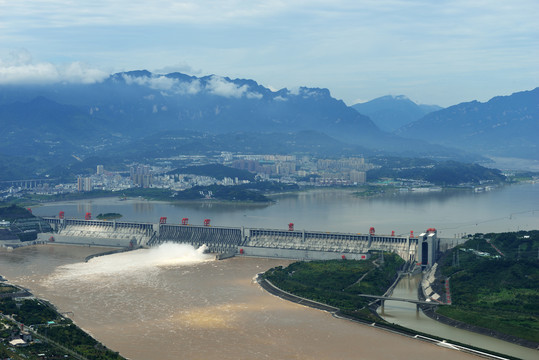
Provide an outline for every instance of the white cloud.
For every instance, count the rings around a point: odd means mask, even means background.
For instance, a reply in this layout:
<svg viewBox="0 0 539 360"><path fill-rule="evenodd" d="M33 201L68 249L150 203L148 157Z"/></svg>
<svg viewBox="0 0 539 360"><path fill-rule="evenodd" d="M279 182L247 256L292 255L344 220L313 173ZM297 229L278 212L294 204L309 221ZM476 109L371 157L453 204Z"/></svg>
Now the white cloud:
<svg viewBox="0 0 539 360"><path fill-rule="evenodd" d="M18 1L0 0L0 14L6 14L5 18L8 24L18 23L25 27L38 28L42 26L59 28L68 26L109 25L138 25L176 23L212 24L230 22L247 22L279 13L288 7L287 3L281 0L181 0L157 0L150 2L143 0L118 0L114 1L104 0L80 0L76 1L66 0L25 0Z"/></svg>
<svg viewBox="0 0 539 360"><path fill-rule="evenodd" d="M247 98L250 99L255 99L260 100L263 96L263 95L257 92L248 92L246 95Z"/></svg>
<svg viewBox="0 0 539 360"><path fill-rule="evenodd" d="M169 96L174 93L184 95L195 95L203 91L215 95L230 98L238 98L245 97L249 99L260 99L264 96L257 92L249 91L249 85L238 85L229 81L222 77L212 75L204 86L199 79L187 82L183 82L178 79L165 77L167 76L159 75L150 77L146 76L139 77L123 74L122 76L125 82L129 85L135 84L148 87L155 90L161 90L161 94L165 96Z"/></svg>
<svg viewBox="0 0 539 360"><path fill-rule="evenodd" d="M292 87L289 89L287 89L289 94L292 95L296 95L296 96L300 94L301 90L299 86L295 86L297 87Z"/></svg>
<svg viewBox="0 0 539 360"><path fill-rule="evenodd" d="M539 70L536 59L539 55L539 24L536 20L539 4L537 0L504 1L500 0L449 0L441 2L422 0L178 0L92 0L0 0L0 45L6 47L16 47L23 44L47 62L28 62L24 54L12 64L2 64L1 81L31 81L31 73L40 74L41 79L57 79L62 77L60 68L51 69L48 62L63 62L67 56L106 68L112 72L141 69L158 69L158 73L181 72L192 74L211 73L253 79L283 88L298 85L329 88L336 97L351 101L358 98L368 99L389 93L405 93L427 103L439 102L434 97L444 99L445 105L477 97L484 99L497 93L506 93L536 86ZM173 84L170 90L194 94L203 90L194 85ZM93 74L78 74L79 81L93 81ZM233 89L223 89L222 96L239 93ZM167 88L167 83L152 83L155 88ZM187 64L194 64L199 70L194 70ZM176 65L164 68L167 63Z"/></svg>
<svg viewBox="0 0 539 360"><path fill-rule="evenodd" d="M69 64L62 68L60 72L62 80L67 82L88 84L104 81L103 80L109 76L108 74L98 69L92 68L85 65L80 62L74 62Z"/></svg>
<svg viewBox="0 0 539 360"><path fill-rule="evenodd" d="M184 82L179 84L177 93L184 94L194 95L199 93L202 89L201 82L197 79L190 82Z"/></svg>
<svg viewBox="0 0 539 360"><path fill-rule="evenodd" d="M60 82L89 84L102 81L109 75L104 72L88 66L80 62L75 62L59 65L46 62L35 63L32 58L31 54L25 49L15 51L11 51L7 56L0 57L0 84L33 83L53 83Z"/></svg>
<svg viewBox="0 0 539 360"><path fill-rule="evenodd" d="M164 76L156 76L152 77L144 76L140 77L123 74L123 78L128 85L135 84L149 87L155 90L168 90L172 89L176 82L176 79L168 78Z"/></svg>
<svg viewBox="0 0 539 360"><path fill-rule="evenodd" d="M246 85L239 86L233 83L228 81L222 77L215 75L211 77L206 86L206 90L210 93L216 95L227 97L241 98L248 90L248 86Z"/></svg>
<svg viewBox="0 0 539 360"><path fill-rule="evenodd" d="M33 64L13 66L0 66L0 84L30 83L42 83L59 82L59 73L55 65L43 63L41 64Z"/></svg>

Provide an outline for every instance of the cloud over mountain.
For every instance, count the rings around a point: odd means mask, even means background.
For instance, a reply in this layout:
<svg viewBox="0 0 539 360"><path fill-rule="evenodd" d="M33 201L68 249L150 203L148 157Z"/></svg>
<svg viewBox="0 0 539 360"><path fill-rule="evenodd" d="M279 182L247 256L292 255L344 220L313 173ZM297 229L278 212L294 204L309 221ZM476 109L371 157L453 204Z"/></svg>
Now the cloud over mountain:
<svg viewBox="0 0 539 360"><path fill-rule="evenodd" d="M37 84L56 83L60 82L90 84L103 81L109 75L98 69L93 68L80 62L74 62L58 65L46 62L34 62L32 56L28 51L22 49L17 51L12 51L6 56L0 57L0 84L19 84L23 83L30 84Z"/></svg>

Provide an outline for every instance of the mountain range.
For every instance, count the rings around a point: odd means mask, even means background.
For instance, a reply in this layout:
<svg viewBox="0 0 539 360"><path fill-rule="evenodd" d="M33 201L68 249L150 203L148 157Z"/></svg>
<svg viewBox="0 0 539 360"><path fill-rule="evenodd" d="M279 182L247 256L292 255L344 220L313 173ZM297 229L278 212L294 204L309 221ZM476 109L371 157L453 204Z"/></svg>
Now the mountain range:
<svg viewBox="0 0 539 360"><path fill-rule="evenodd" d="M183 153L230 151L252 153L308 153L323 156L384 154L406 156L425 156L445 159L478 160L485 154L500 154L532 158L537 156L532 137L537 133L537 90L493 99L485 104L474 102L461 104L445 109L416 105L404 96L384 97L352 107L332 97L328 89L302 87L273 91L252 80L234 79L214 75L198 77L177 73L159 75L143 70L113 74L102 82L90 84L61 83L29 85L0 85L0 163L7 159L28 159L29 163L36 160L42 165L35 169L36 176L58 166L77 168L91 159L112 161L173 156ZM497 149L500 134L505 134L504 149ZM379 128L391 129L406 123L392 134ZM358 112L358 108L376 119L376 123L368 116ZM17 169L3 164L4 168Z"/></svg>
<svg viewBox="0 0 539 360"><path fill-rule="evenodd" d="M442 109L442 107L435 105L427 105L417 104L404 95L394 96L388 95L379 97L367 102L354 104L350 106L360 113L369 116L378 127L384 131L392 132L400 128L421 118L427 114Z"/></svg>
<svg viewBox="0 0 539 360"><path fill-rule="evenodd" d="M484 103L475 101L458 104L426 115L420 119L408 124L397 130L394 134L405 137L419 139L427 139L431 142L489 156L509 157L539 160L539 87L529 91L518 92L508 96L498 96Z"/></svg>

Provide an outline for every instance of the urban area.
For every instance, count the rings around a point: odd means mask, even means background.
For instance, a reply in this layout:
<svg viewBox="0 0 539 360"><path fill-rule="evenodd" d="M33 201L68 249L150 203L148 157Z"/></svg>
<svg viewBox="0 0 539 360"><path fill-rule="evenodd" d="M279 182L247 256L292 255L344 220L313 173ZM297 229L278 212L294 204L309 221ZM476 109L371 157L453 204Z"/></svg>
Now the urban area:
<svg viewBox="0 0 539 360"><path fill-rule="evenodd" d="M237 169L244 170L256 175L252 179L264 181L272 181L303 186L357 186L367 183L367 171L376 166L367 163L363 157L351 157L336 159L319 159L309 156L281 155L247 155L224 152L217 157L209 157L202 155L189 156L183 155L172 158L160 159L153 165L133 163L124 171L110 171L102 165L97 165L95 174L81 174L71 183L61 183L49 178L33 180L27 180L4 182L3 198L16 197L22 192L32 192L38 194L51 195L76 192L87 192L95 190L120 191L135 187L169 189L175 191L181 191L197 186L208 186L212 185L233 186L248 183L252 180L235 177L216 178L211 176L198 175L187 172L183 173L176 171L177 167L171 164L178 162L191 169L195 166L218 164Z"/></svg>

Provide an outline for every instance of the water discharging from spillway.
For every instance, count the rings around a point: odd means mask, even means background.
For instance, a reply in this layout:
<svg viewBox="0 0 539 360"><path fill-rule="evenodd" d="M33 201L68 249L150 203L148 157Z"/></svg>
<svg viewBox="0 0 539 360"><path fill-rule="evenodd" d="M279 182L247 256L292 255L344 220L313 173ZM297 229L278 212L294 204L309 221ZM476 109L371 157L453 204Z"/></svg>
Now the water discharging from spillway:
<svg viewBox="0 0 539 360"><path fill-rule="evenodd" d="M143 281L151 280L159 272L168 267L190 266L205 262L215 260L214 255L205 253L207 247L203 245L197 249L188 244L165 243L151 249L141 249L92 258L88 261L60 266L43 284L47 286L53 286L61 282L90 282L99 284L110 283L116 281L134 280Z"/></svg>

